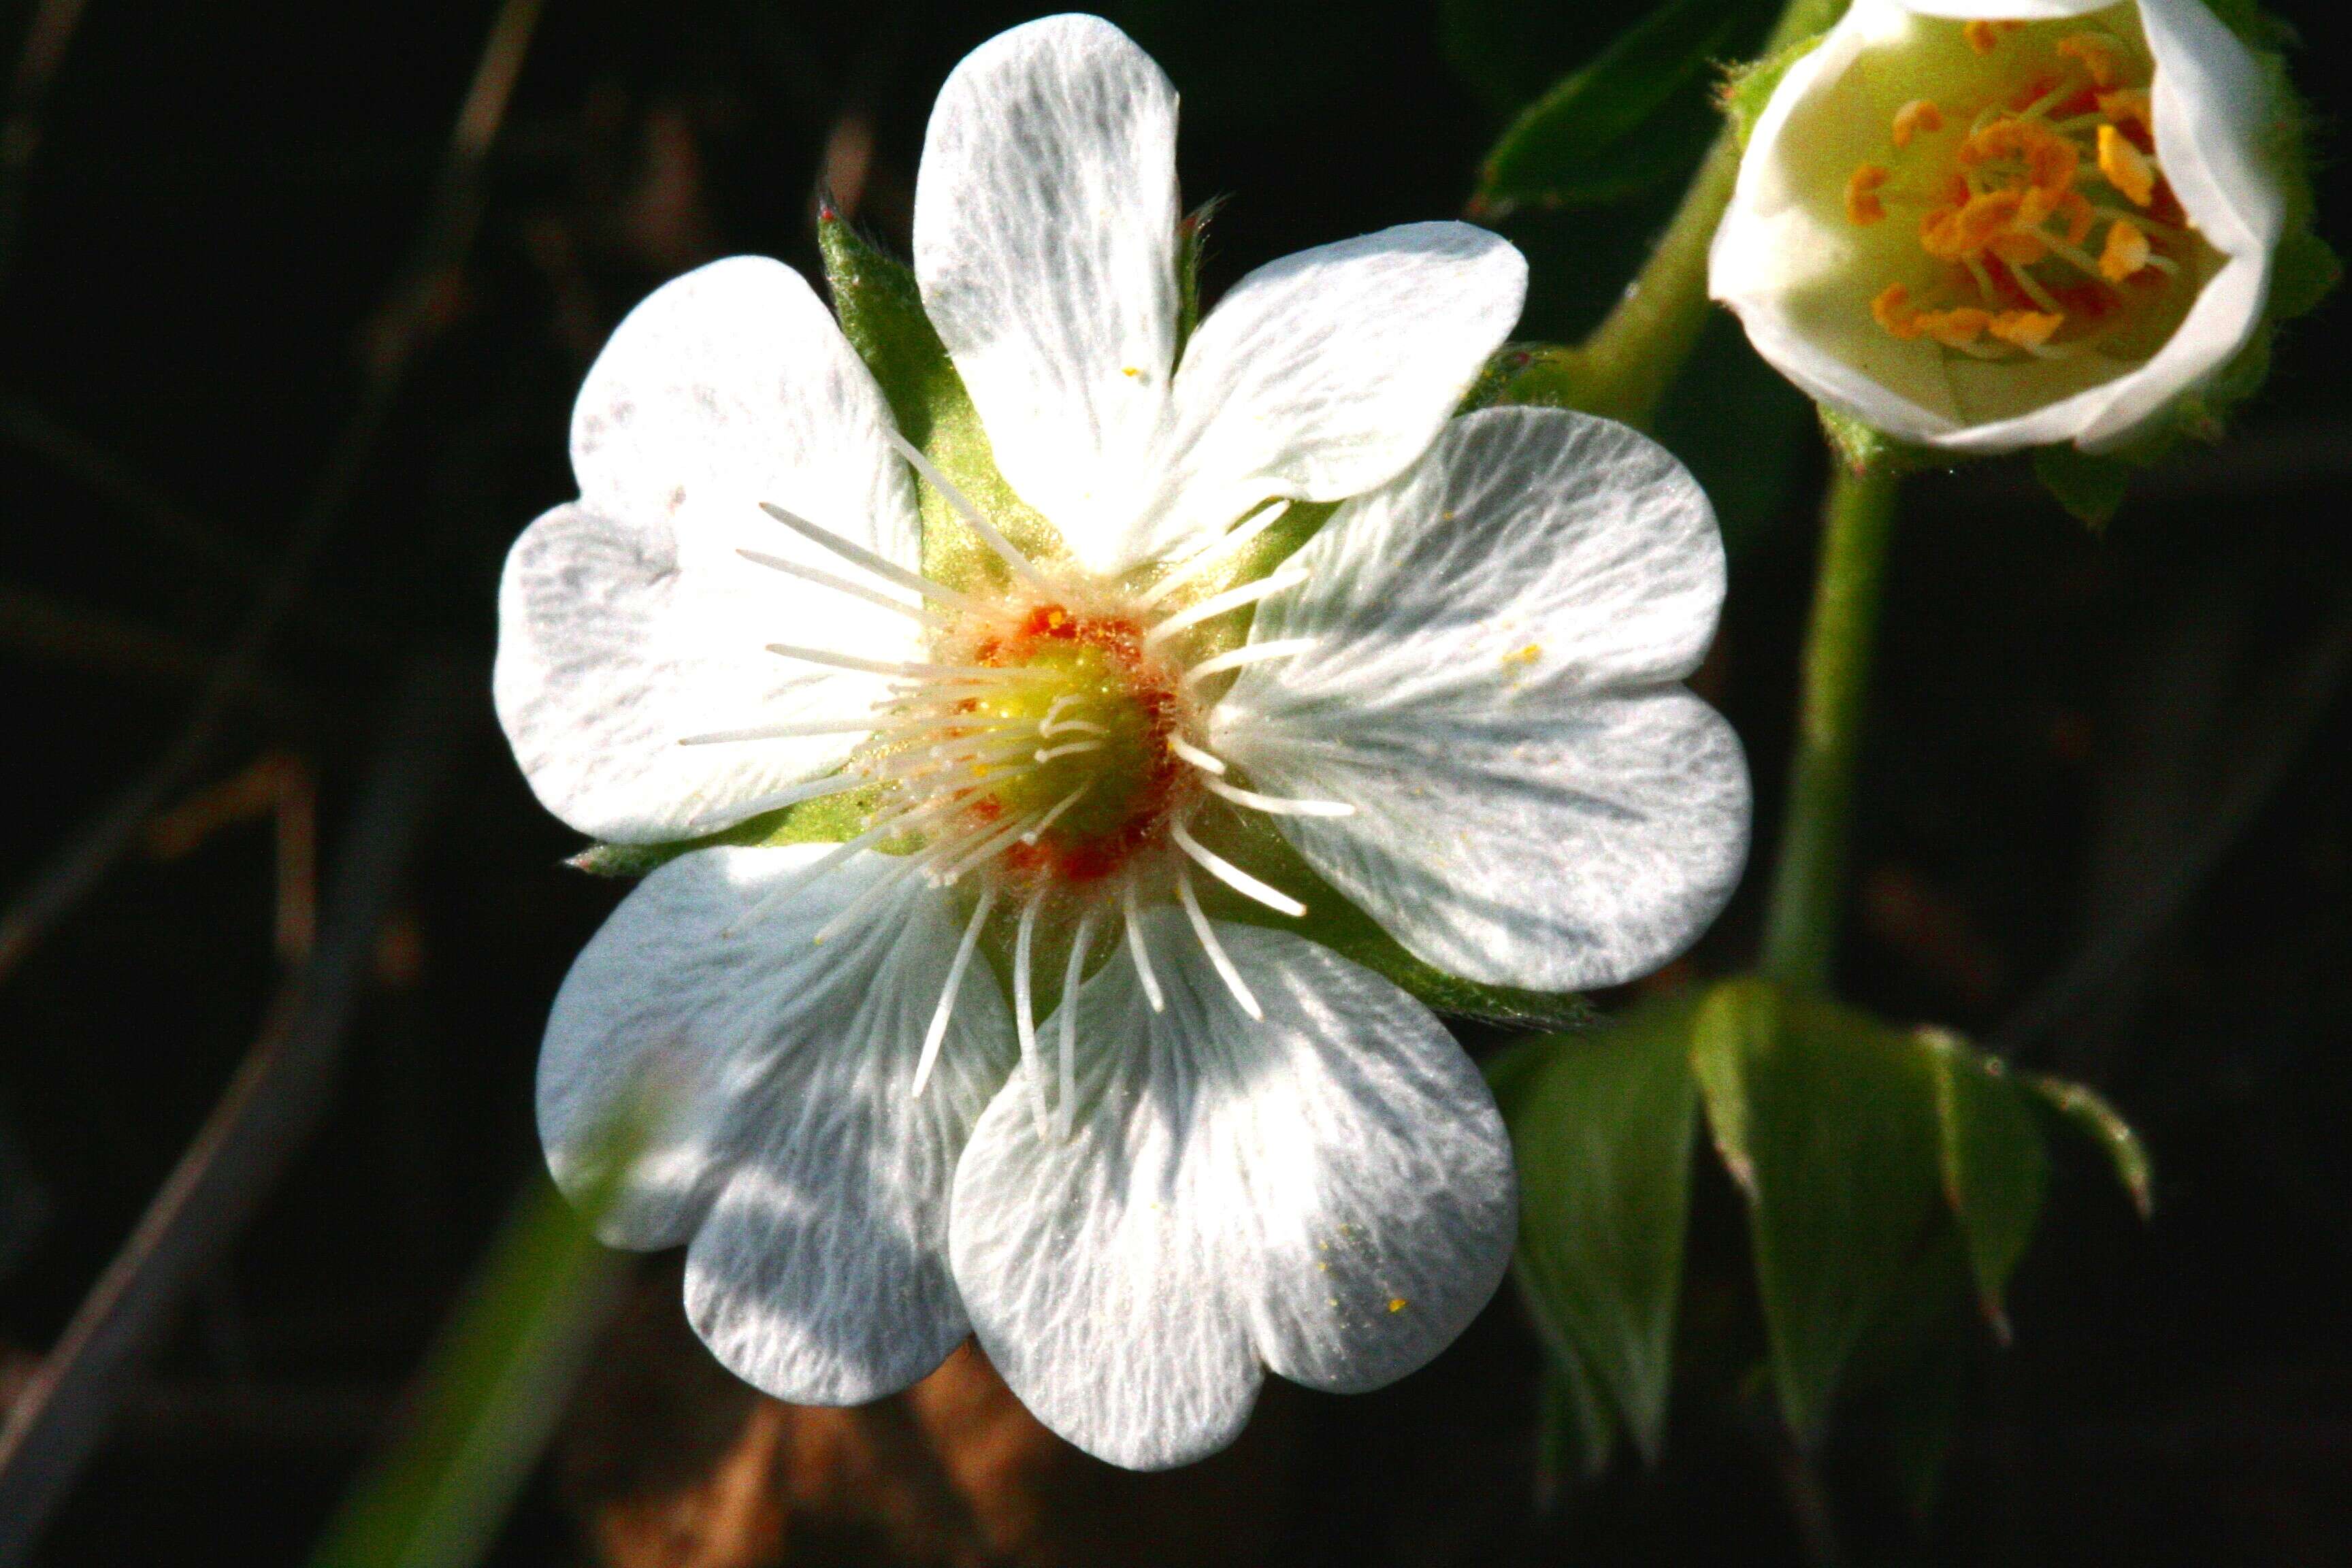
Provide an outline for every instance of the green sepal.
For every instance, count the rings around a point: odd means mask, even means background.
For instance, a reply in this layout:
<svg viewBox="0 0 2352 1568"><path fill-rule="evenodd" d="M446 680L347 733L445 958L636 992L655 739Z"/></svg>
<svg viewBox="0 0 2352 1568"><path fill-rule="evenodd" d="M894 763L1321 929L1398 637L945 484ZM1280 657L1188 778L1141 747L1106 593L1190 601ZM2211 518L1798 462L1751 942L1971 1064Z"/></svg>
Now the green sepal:
<svg viewBox="0 0 2352 1568"><path fill-rule="evenodd" d="M1221 196L1206 201L1179 222L1177 253L1178 317L1175 352L1171 363L1179 364L1200 318L1200 274L1205 256L1209 226L1225 199Z"/></svg>
<svg viewBox="0 0 2352 1568"><path fill-rule="evenodd" d="M2094 530L2103 529L2119 510L2126 496L2134 465L2115 458L2084 453L2069 445L2041 447L2033 452L2033 468L2037 479L2070 515Z"/></svg>
<svg viewBox="0 0 2352 1568"><path fill-rule="evenodd" d="M862 832L880 801L881 788L878 784L802 803L754 816L717 833L689 839L646 845L595 843L565 861L572 868L601 877L639 879L687 852L722 846L776 847L804 843L838 843Z"/></svg>
<svg viewBox="0 0 2352 1568"><path fill-rule="evenodd" d="M1932 468L1948 466L1955 460L1949 456L1902 441L1825 403L1815 404L1824 438L1841 461L1857 476L1884 472L1900 475Z"/></svg>
<svg viewBox="0 0 2352 1568"><path fill-rule="evenodd" d="M819 216L818 236L834 306L845 334L882 390L902 437L922 452L1017 548L1036 560L1052 560L1065 553L1060 535L1003 478L971 397L926 313L912 270L860 237L850 225L828 209ZM922 526L922 570L927 576L951 587L1001 586L1007 579L1006 567L934 488L923 482L917 487Z"/></svg>
<svg viewBox="0 0 2352 1568"><path fill-rule="evenodd" d="M1938 1123L1940 1169L1945 1195L1964 1244L1969 1269L1985 1319L2004 1344L2011 1338L2005 1308L2005 1289L2032 1235L2048 1183L2048 1158L2027 1101L1999 1058L1981 1053L1946 1030L1922 1029L1915 1034L1930 1071Z"/></svg>
<svg viewBox="0 0 2352 1568"><path fill-rule="evenodd" d="M1538 1506L1546 1508L1571 1482L1590 1485L1605 1474L1616 1444L1617 1424L1588 1370L1578 1362L1572 1350L1548 1344L1539 1380L1537 1470Z"/></svg>
<svg viewBox="0 0 2352 1568"><path fill-rule="evenodd" d="M1622 1425L1647 1462L1656 1464L1663 1447L1681 1284L1697 1101L1689 1050L1702 994L1693 991L1654 998L1593 1029L1524 1041L1492 1060L1486 1071L1512 1139L1520 1187L1521 1220L1514 1268L1522 1294L1554 1361L1607 1419L1581 1424L1606 1436ZM1606 1463L1606 1441L1597 1455L1587 1451L1588 1464Z"/></svg>
<svg viewBox="0 0 2352 1568"><path fill-rule="evenodd" d="M1740 148L1745 149L1771 97L1791 67L1821 44L1825 32L1801 38L1759 59L1732 68L1727 74L1718 96L1720 106L1735 130Z"/></svg>
<svg viewBox="0 0 2352 1568"><path fill-rule="evenodd" d="M2045 1074L2018 1074L2017 1080L2067 1124L2089 1138L2107 1157L2117 1179L2143 1221L2152 1217L2155 1199L2153 1163L2145 1145L2130 1124L2102 1097L2087 1087Z"/></svg>
<svg viewBox="0 0 2352 1568"><path fill-rule="evenodd" d="M1500 218L1524 204L1550 207L1603 204L1622 199L1689 169L1716 129L1696 94L1691 95L1695 114L1675 116L1676 102L1702 80L1743 26L1743 7L1717 0L1666 0L1519 113L1495 145L1483 164L1471 210L1481 218Z"/></svg>

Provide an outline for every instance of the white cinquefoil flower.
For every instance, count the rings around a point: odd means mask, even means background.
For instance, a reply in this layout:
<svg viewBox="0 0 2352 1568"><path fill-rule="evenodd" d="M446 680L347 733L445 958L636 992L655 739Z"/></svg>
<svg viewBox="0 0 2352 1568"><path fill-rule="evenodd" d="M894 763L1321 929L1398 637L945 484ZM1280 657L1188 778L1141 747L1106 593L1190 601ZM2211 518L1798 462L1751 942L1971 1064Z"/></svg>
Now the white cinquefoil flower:
<svg viewBox="0 0 2352 1568"><path fill-rule="evenodd" d="M2125 444L2231 361L2260 328L2286 208L2283 175L2268 140L2281 110L2252 53L2198 0L1858 0L1815 49L1789 68L1757 122L1711 256L1710 292L1738 313L1758 352L1814 398L1895 437L1938 448L1979 453L2069 442L2094 452Z"/></svg>
<svg viewBox="0 0 2352 1568"><path fill-rule="evenodd" d="M1624 427L1559 411L1451 412L1520 309L1524 264L1499 238L1451 222L1407 226L1279 260L1238 281L1179 350L1175 94L1150 59L1103 21L1059 16L1003 35L960 65L938 100L919 177L915 250L919 292L1013 489L1059 537L1024 553L895 429L883 393L808 285L779 263L738 258L673 281L631 313L587 378L572 428L581 500L542 517L514 547L502 588L497 705L531 786L572 826L619 843L671 843L793 807L761 841L691 849L646 876L578 960L555 1005L541 1065L540 1121L557 1180L581 1190L613 1108L651 1085L663 1110L604 1223L615 1244L688 1247L688 1315L726 1364L781 1398L834 1404L877 1398L922 1376L970 1331L1038 1416L1088 1451L1134 1468L1183 1463L1233 1438L1267 1368L1318 1388L1370 1389L1423 1364L1487 1300L1506 1268L1517 1217L1508 1142L1479 1074L1431 1013L1399 985L1310 939L1321 917L1367 915L1419 961L1475 982L1557 992L1628 979L1682 949L1728 896L1745 851L1747 778L1728 727L1681 687L1712 635L1724 579L1706 499L1670 456ZM928 576L917 485L953 502L983 568Z"/></svg>

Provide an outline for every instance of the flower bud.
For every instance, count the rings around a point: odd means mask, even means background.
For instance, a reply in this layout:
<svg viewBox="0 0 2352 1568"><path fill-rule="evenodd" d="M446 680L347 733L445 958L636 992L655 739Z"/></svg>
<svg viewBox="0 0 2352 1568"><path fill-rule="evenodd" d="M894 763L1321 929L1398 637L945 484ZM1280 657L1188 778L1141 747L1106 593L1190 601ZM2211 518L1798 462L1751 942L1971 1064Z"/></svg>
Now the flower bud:
<svg viewBox="0 0 2352 1568"><path fill-rule="evenodd" d="M2162 432L2263 335L2295 183L2292 103L2255 53L2198 0L1856 0L1843 20L1785 71L1756 121L1710 260L1710 292L1739 315L1758 352L1830 412L1901 441L1957 454L2065 444L2104 453Z"/></svg>

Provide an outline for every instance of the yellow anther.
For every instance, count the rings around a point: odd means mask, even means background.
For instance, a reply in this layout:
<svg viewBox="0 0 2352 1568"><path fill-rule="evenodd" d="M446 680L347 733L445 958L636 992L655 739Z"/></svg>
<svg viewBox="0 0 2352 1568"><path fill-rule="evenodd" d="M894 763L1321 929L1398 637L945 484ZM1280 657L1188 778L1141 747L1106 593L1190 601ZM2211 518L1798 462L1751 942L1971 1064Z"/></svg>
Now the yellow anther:
<svg viewBox="0 0 2352 1568"><path fill-rule="evenodd" d="M1971 49L1980 55L1990 54L1996 48L2002 35L2018 30L2023 26L2022 22L1977 19L1965 22L1962 28L1963 37Z"/></svg>
<svg viewBox="0 0 2352 1568"><path fill-rule="evenodd" d="M2098 167L2109 183L2138 206L2146 207L2152 202L2157 170L2148 159L2111 123L2098 127L2096 153Z"/></svg>
<svg viewBox="0 0 2352 1568"><path fill-rule="evenodd" d="M2120 89L2098 93L2096 100L2097 111L2105 118L2120 125L2126 122L2136 123L2144 131L2153 133L2152 111L2149 93L2147 89Z"/></svg>
<svg viewBox="0 0 2352 1568"><path fill-rule="evenodd" d="M2017 219L2025 193L2011 190L1987 193L1973 196L1958 208L1942 208L1930 213L1921 225L1921 247L1939 259L1955 260L1981 254L1996 237L2010 230Z"/></svg>
<svg viewBox="0 0 2352 1568"><path fill-rule="evenodd" d="M1872 314L1878 325L1891 335L1902 341L1912 341L1922 335L1916 321L1917 314L1909 308L1908 290L1903 285L1894 284L1887 287L1872 302Z"/></svg>
<svg viewBox="0 0 2352 1568"><path fill-rule="evenodd" d="M2002 311L1994 316L1988 328L1990 334L2000 341L2030 350L2043 346L2063 324L2064 318L2062 314L2020 310Z"/></svg>
<svg viewBox="0 0 2352 1568"><path fill-rule="evenodd" d="M2101 89L2112 89L2121 79L2122 59L2115 40L2101 35L2085 33L2071 36L2058 41L2054 47L2056 53L2077 59L2089 73L2095 85Z"/></svg>
<svg viewBox="0 0 2352 1568"><path fill-rule="evenodd" d="M1873 225L1885 219L1886 212L1877 192L1890 179L1890 171L1882 165L1864 163L1854 170L1846 185L1844 201L1846 215L1850 221L1860 226Z"/></svg>
<svg viewBox="0 0 2352 1568"><path fill-rule="evenodd" d="M2118 219L2111 223L2098 265L2101 275L2111 282L2120 283L2136 275L2148 265L2152 247L2145 233L2129 222Z"/></svg>
<svg viewBox="0 0 2352 1568"><path fill-rule="evenodd" d="M1974 342L1985 334L1993 320L1990 312L1971 306L1943 310L1918 312L1912 321L1917 331L1948 346L1958 347Z"/></svg>
<svg viewBox="0 0 2352 1568"><path fill-rule="evenodd" d="M1393 1314L1403 1310L1408 1305L1406 1299L1399 1297L1391 1299L1387 1305L1388 1311Z"/></svg>
<svg viewBox="0 0 2352 1568"><path fill-rule="evenodd" d="M2014 267L2032 266L2046 258L2050 252L2048 245L2034 234L2018 230L2010 230L1995 236L1987 242L1986 248L2003 262Z"/></svg>
<svg viewBox="0 0 2352 1568"><path fill-rule="evenodd" d="M1907 148L1916 135L1939 132L1944 128L1945 120L1939 107L1930 100L1923 99L1910 101L1896 111L1892 121L1891 140L1897 149Z"/></svg>

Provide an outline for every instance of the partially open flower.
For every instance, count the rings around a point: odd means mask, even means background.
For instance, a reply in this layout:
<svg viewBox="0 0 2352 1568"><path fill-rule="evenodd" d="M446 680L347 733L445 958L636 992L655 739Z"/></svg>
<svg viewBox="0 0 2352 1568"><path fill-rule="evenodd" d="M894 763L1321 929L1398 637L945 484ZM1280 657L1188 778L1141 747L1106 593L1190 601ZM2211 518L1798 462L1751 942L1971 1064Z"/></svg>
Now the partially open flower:
<svg viewBox="0 0 2352 1568"><path fill-rule="evenodd" d="M2283 177L2264 144L2276 108L2253 54L2198 0L1858 0L1816 48L1789 68L1757 122L1711 256L1710 291L1739 314L1759 353L1822 403L1896 438L1952 451L1986 452L2070 442L2093 452L2128 442L2173 402L2224 368L2260 328L2285 206Z"/></svg>
<svg viewBox="0 0 2352 1568"><path fill-rule="evenodd" d="M1308 915L1348 916L1424 965L1480 983L1555 991L1631 979L1685 946L1729 895L1746 847L1747 776L1728 726L1681 686L1711 637L1724 582L1706 498L1670 455L1624 426L1559 410L1452 411L1518 311L1525 265L1505 242L1465 225L1417 224L1306 252L1244 277L1178 350L1173 90L1108 23L1066 16L1016 28L963 62L940 94L917 187L919 292L1016 497L1046 520L1026 550L898 431L880 387L799 276L756 258L718 262L661 289L621 325L583 388L572 433L581 498L533 523L508 561L496 686L500 717L534 790L566 822L604 838L656 845L829 802L831 830L690 850L649 875L581 956L557 1001L541 1067L541 1127L559 1182L591 1185L601 1123L635 1084L667 1106L604 1224L622 1244L688 1247L688 1314L724 1363L781 1398L846 1404L904 1387L973 1331L1014 1390L1047 1424L1094 1453L1138 1468L1197 1458L1237 1433L1266 1369L1328 1389L1375 1387L1423 1363L1486 1302L1506 1268L1517 1220L1508 1141L1478 1072L1427 1008L1391 980L1319 943ZM931 564L930 530L972 544L952 572Z"/></svg>

